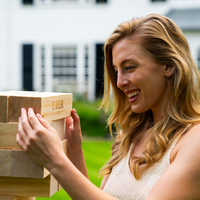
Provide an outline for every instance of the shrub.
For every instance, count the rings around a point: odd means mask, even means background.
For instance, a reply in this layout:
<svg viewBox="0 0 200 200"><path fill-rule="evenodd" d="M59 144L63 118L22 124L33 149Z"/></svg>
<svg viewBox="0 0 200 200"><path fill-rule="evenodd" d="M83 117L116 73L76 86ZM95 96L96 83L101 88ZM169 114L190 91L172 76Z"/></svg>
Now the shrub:
<svg viewBox="0 0 200 200"><path fill-rule="evenodd" d="M86 136L96 136L105 137L109 135L109 130L106 126L106 122L107 116L103 111L98 110L98 109L100 105L100 101L91 102L84 100L82 100L78 99L80 100L75 100L73 103L73 108L75 108L80 118L81 124L82 134Z"/></svg>

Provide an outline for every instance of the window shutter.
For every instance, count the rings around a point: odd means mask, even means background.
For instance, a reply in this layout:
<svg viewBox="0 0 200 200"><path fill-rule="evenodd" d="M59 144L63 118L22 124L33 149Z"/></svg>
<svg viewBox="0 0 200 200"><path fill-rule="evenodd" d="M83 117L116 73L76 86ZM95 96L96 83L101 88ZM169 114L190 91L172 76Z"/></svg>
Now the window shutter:
<svg viewBox="0 0 200 200"><path fill-rule="evenodd" d="M107 3L108 0L96 0L96 3Z"/></svg>
<svg viewBox="0 0 200 200"><path fill-rule="evenodd" d="M32 5L34 2L34 0L22 0L22 4L27 5Z"/></svg>

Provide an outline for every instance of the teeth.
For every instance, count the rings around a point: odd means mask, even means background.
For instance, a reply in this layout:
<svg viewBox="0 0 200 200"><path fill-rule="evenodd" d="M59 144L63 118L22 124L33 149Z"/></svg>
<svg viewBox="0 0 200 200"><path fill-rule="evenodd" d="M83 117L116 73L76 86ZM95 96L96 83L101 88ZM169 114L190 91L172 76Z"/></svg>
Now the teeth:
<svg viewBox="0 0 200 200"><path fill-rule="evenodd" d="M129 99L130 98L136 96L138 94L139 94L140 91L138 90L136 91L135 91L131 93L128 94Z"/></svg>

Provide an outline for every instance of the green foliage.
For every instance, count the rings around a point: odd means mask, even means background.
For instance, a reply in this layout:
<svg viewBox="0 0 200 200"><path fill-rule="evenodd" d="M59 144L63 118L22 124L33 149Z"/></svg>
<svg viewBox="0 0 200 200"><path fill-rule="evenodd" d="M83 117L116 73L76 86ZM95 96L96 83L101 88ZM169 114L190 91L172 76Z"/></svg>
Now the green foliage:
<svg viewBox="0 0 200 200"><path fill-rule="evenodd" d="M83 144L83 149L86 161L86 163L90 180L90 181L98 187L100 186L102 180L102 176L101 178L98 178L98 172L101 167L107 162L111 155L111 151L110 153L111 147L111 141L99 139L97 138L92 138L92 140L84 139ZM52 198L41 198L37 197L36 200L69 200L71 199L63 189L62 189L51 197Z"/></svg>
<svg viewBox="0 0 200 200"><path fill-rule="evenodd" d="M89 102L85 100L75 100L73 103L73 108L75 108L80 118L81 124L82 134L88 136L99 136L104 137L109 135L109 130L106 126L107 115L102 111L98 109L100 105L100 101L90 102Z"/></svg>

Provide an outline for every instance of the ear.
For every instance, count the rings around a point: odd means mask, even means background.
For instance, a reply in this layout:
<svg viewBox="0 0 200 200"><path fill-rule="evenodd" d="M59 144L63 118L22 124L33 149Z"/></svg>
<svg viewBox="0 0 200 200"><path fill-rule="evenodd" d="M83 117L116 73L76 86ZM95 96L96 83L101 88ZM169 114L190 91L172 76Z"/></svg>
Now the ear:
<svg viewBox="0 0 200 200"><path fill-rule="evenodd" d="M166 65L165 70L165 76L168 77L172 76L174 74L175 68L175 67L170 65Z"/></svg>

